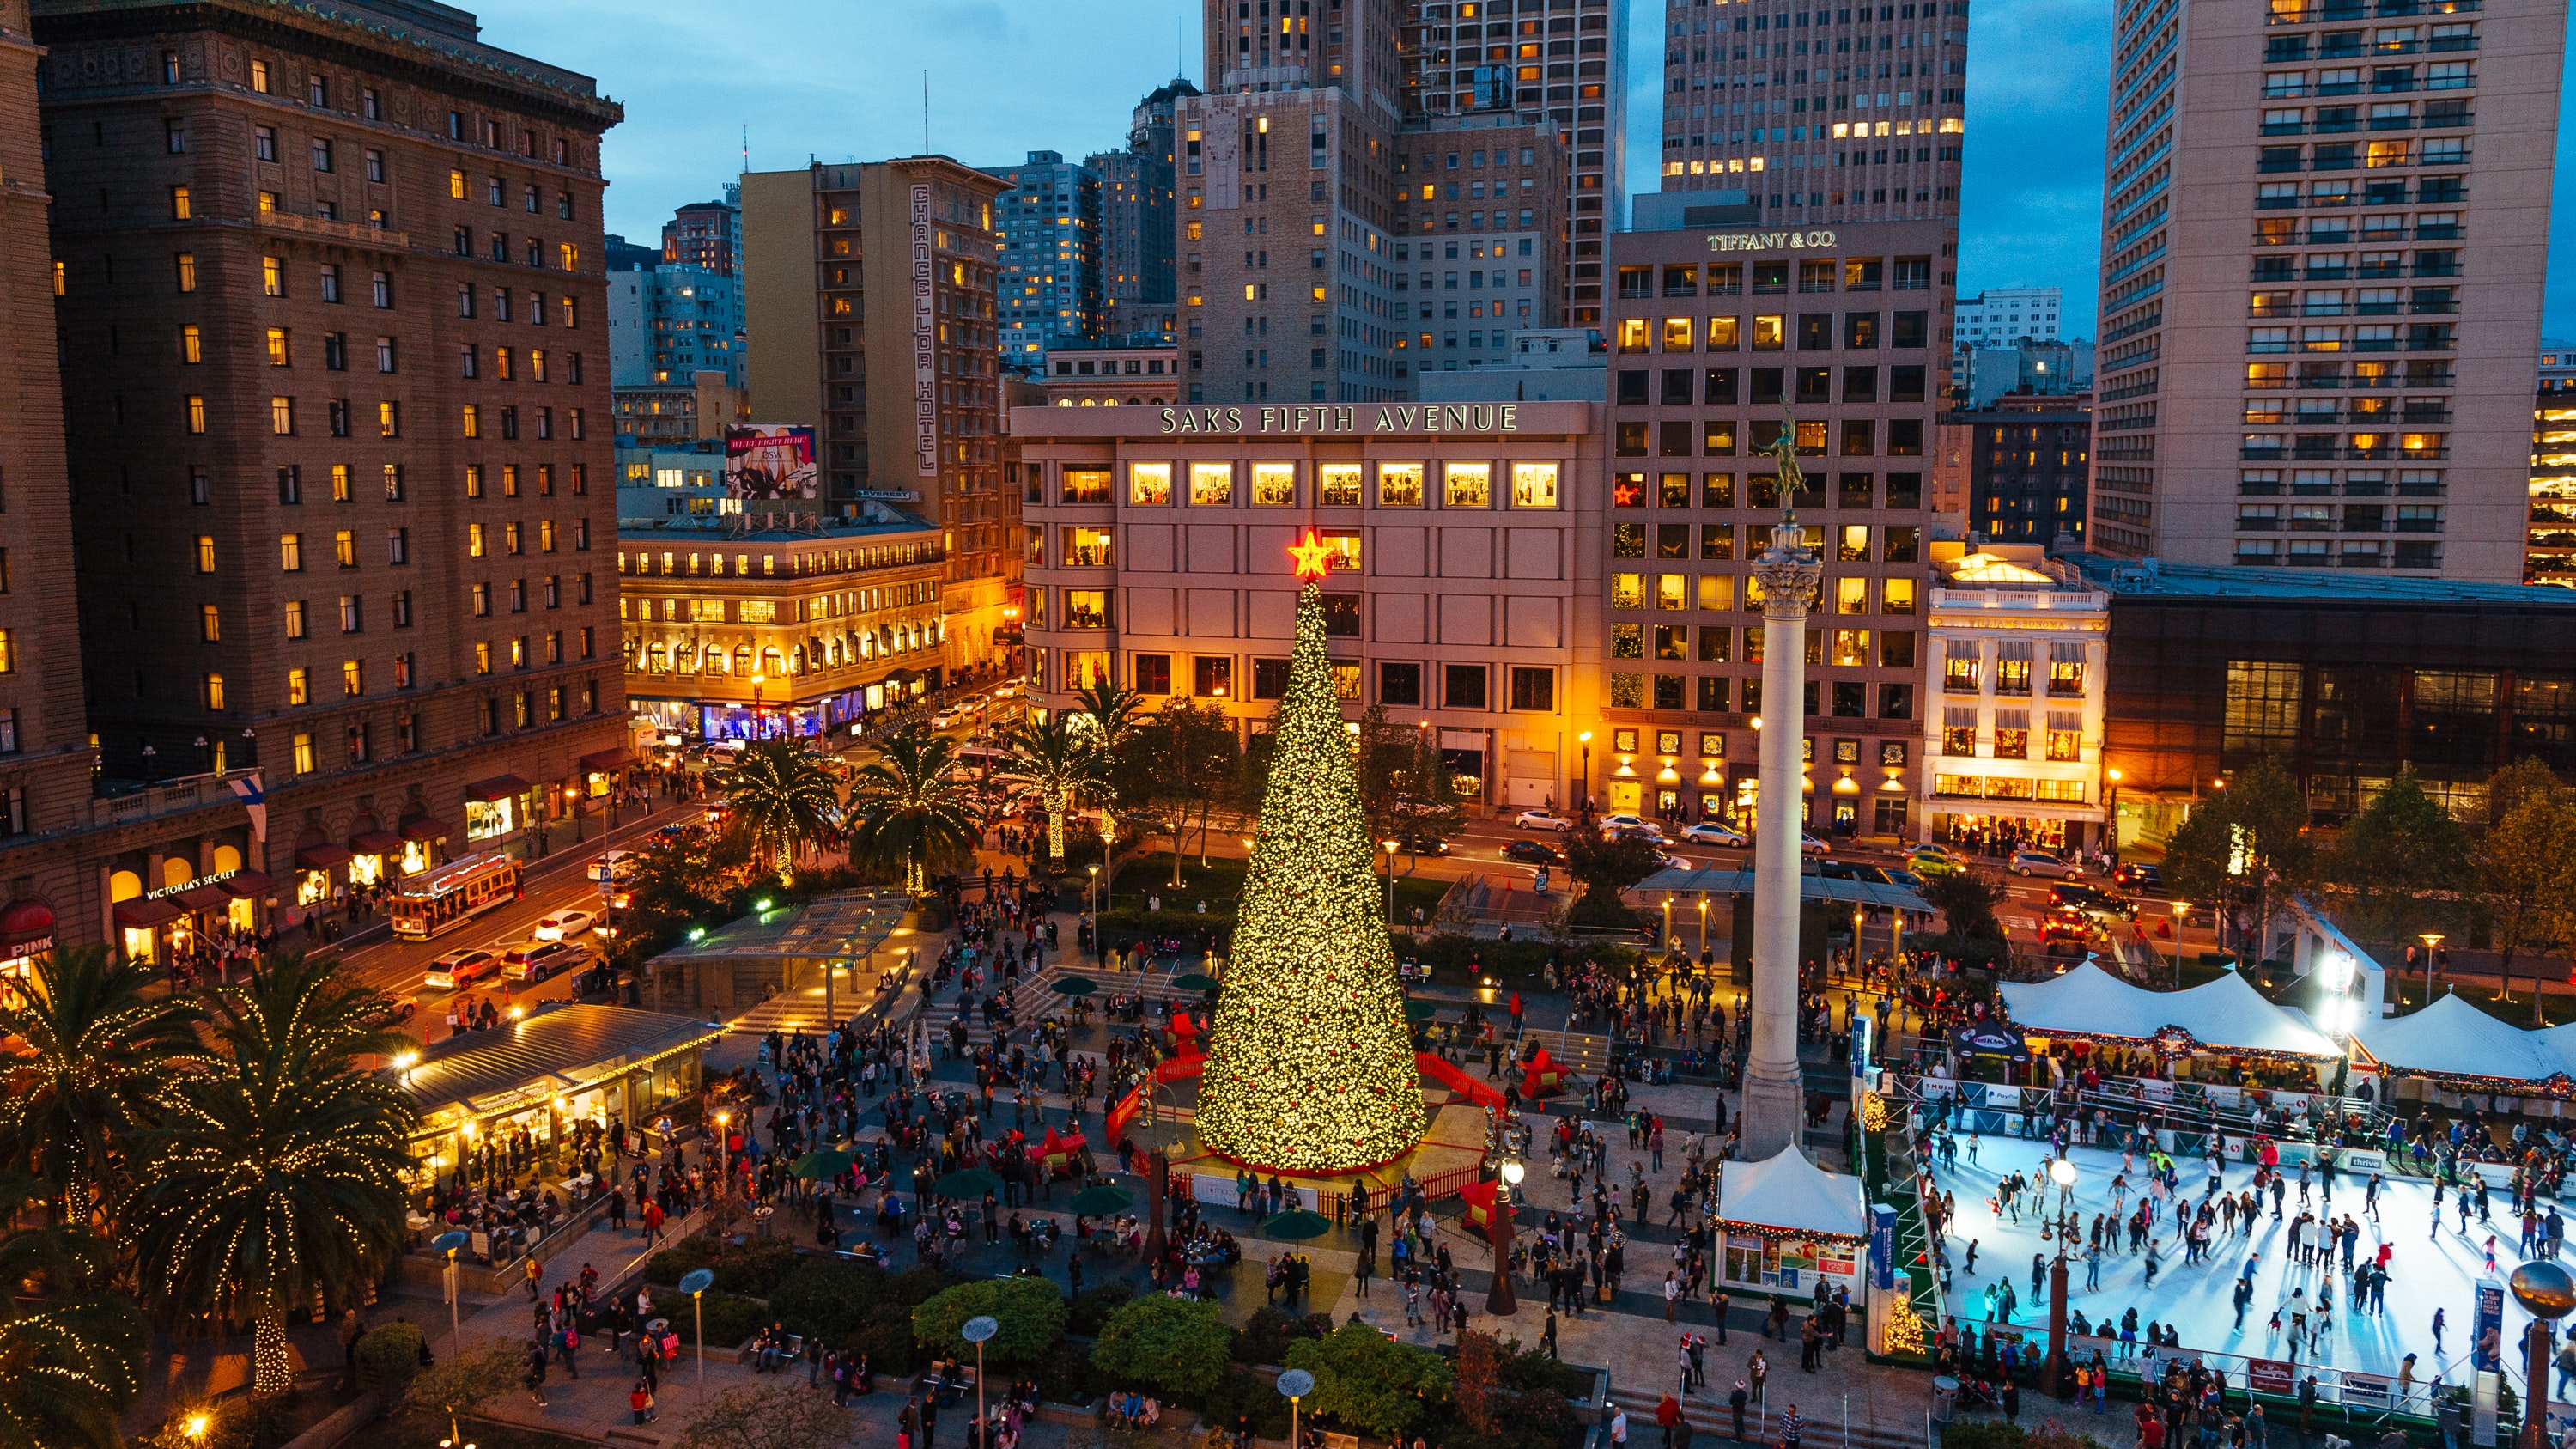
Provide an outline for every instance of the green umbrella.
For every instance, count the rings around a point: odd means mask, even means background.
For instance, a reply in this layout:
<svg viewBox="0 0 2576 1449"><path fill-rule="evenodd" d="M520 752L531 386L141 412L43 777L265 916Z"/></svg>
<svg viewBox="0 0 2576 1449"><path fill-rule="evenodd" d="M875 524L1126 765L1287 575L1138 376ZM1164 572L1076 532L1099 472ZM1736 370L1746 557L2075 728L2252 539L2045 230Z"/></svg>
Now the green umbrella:
<svg viewBox="0 0 2576 1449"><path fill-rule="evenodd" d="M1407 1020L1418 1021L1428 1020L1435 1016L1438 1008L1435 1003L1424 1001L1408 1001L1402 1009Z"/></svg>
<svg viewBox="0 0 2576 1449"><path fill-rule="evenodd" d="M1258 1230L1262 1237L1299 1241L1319 1237L1332 1230L1333 1222L1321 1214L1301 1208L1288 1210L1263 1221Z"/></svg>
<svg viewBox="0 0 2576 1449"><path fill-rule="evenodd" d="M1085 1189L1071 1199L1070 1210L1079 1215L1093 1217L1117 1213L1133 1206L1136 1195L1127 1189L1113 1185L1104 1184Z"/></svg>
<svg viewBox="0 0 2576 1449"><path fill-rule="evenodd" d="M1054 992L1072 997L1082 997L1094 993L1098 988L1095 982L1087 978L1076 976L1065 976L1057 979L1051 983L1051 988Z"/></svg>
<svg viewBox="0 0 2576 1449"><path fill-rule="evenodd" d="M1191 973L1176 977L1172 984L1179 989L1198 991L1210 991L1217 990L1220 984L1217 980L1201 973Z"/></svg>
<svg viewBox="0 0 2576 1449"><path fill-rule="evenodd" d="M998 1189L1001 1184L1001 1177L991 1170L982 1168L968 1168L954 1172L938 1180L933 1187L934 1195L948 1199L965 1200L977 1199Z"/></svg>
<svg viewBox="0 0 2576 1449"><path fill-rule="evenodd" d="M803 1155L794 1161L791 1167L791 1175L800 1179L822 1180L836 1177L846 1170L855 1160L850 1152L837 1149L823 1149Z"/></svg>

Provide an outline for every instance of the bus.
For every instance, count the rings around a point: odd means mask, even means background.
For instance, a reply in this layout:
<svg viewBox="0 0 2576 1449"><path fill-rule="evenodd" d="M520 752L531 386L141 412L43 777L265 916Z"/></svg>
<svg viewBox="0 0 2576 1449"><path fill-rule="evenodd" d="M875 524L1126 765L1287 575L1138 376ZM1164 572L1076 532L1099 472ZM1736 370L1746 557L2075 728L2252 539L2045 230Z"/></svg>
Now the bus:
<svg viewBox="0 0 2576 1449"><path fill-rule="evenodd" d="M493 853L466 856L399 883L390 899L389 915L394 936L405 939L427 939L484 912L521 897L520 862L506 855Z"/></svg>

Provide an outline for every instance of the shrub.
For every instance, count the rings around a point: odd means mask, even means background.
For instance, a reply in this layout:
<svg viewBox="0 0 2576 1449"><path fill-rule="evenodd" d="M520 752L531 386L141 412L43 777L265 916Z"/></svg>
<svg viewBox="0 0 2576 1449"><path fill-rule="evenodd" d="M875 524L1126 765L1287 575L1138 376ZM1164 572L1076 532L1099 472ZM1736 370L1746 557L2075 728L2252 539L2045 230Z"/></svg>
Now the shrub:
<svg viewBox="0 0 2576 1449"><path fill-rule="evenodd" d="M1063 1337L1069 1311L1059 1289L1048 1279L1029 1277L971 1282L948 1288L915 1307L912 1317L915 1340L935 1355L958 1354L968 1349L958 1332L968 1318L990 1314L1000 1326L995 1337L982 1346L987 1368L1014 1369L1037 1362L1043 1352Z"/></svg>
<svg viewBox="0 0 2576 1449"><path fill-rule="evenodd" d="M1097 1398L1102 1386L1100 1372L1093 1366L1089 1344L1070 1338L1059 1340L1044 1352L1032 1373L1042 1401L1080 1406L1089 1404Z"/></svg>
<svg viewBox="0 0 2576 1449"><path fill-rule="evenodd" d="M1582 1400L1590 1394L1594 1382L1592 1373L1564 1363L1540 1350L1524 1348L1515 1337L1506 1344L1500 1367L1500 1381L1504 1387L1522 1393L1550 1395L1565 1400Z"/></svg>
<svg viewBox="0 0 2576 1449"><path fill-rule="evenodd" d="M1234 1358L1252 1364L1284 1364L1292 1342L1319 1337L1333 1331L1328 1316L1323 1314L1291 1314L1269 1305L1256 1309L1240 1332Z"/></svg>
<svg viewBox="0 0 2576 1449"><path fill-rule="evenodd" d="M891 1276L887 1284L887 1295L890 1300L907 1308L920 1305L953 1285L954 1281L940 1270L917 1266Z"/></svg>
<svg viewBox="0 0 2576 1449"><path fill-rule="evenodd" d="M910 1375L924 1362L925 1357L914 1338L910 1309L896 1302L881 1301L866 1311L860 1326L844 1346L861 1350L867 1354L872 1370L880 1374Z"/></svg>
<svg viewBox="0 0 2576 1449"><path fill-rule="evenodd" d="M1135 1296L1134 1289L1128 1285L1112 1283L1090 1288L1072 1303L1067 1332L1079 1337L1096 1337L1111 1315Z"/></svg>
<svg viewBox="0 0 2576 1449"><path fill-rule="evenodd" d="M728 1292L764 1298L778 1286L795 1267L797 1261L793 1242L780 1238L749 1238L740 1243L725 1245L713 1264L716 1287Z"/></svg>
<svg viewBox="0 0 2576 1449"><path fill-rule="evenodd" d="M667 1307L673 1328L684 1342L697 1343L697 1325L703 1321L706 1344L723 1349L735 1348L762 1328L769 1318L761 1302L720 1289L711 1289L701 1295L694 1308L685 1298Z"/></svg>
<svg viewBox="0 0 2576 1449"><path fill-rule="evenodd" d="M713 1266L718 1253L718 1244L703 1235L677 1240L648 1259L644 1271L645 1281L656 1286L675 1287L683 1276L694 1269Z"/></svg>
<svg viewBox="0 0 2576 1449"><path fill-rule="evenodd" d="M1130 1302L1111 1314L1098 1337L1091 1359L1115 1385L1147 1390L1163 1396L1196 1403L1217 1386L1227 1366L1232 1335L1214 1303L1152 1295Z"/></svg>
<svg viewBox="0 0 2576 1449"><path fill-rule="evenodd" d="M1453 1380L1450 1368L1437 1354L1392 1341L1366 1324L1349 1324L1323 1338L1295 1342L1289 1349L1285 1366L1310 1370L1318 1384L1310 1397L1312 1412L1364 1434L1381 1438L1400 1437L1422 1418L1431 1405L1448 1399Z"/></svg>
<svg viewBox="0 0 2576 1449"><path fill-rule="evenodd" d="M826 1258L802 1259L768 1295L771 1314L792 1332L838 1345L859 1332L869 1311L885 1297L887 1275L873 1265Z"/></svg>
<svg viewBox="0 0 2576 1449"><path fill-rule="evenodd" d="M421 1329L399 1320L370 1329L357 1342L354 1353L358 1387L378 1392L385 1403L400 1400L420 1365L420 1351L426 1339Z"/></svg>
<svg viewBox="0 0 2576 1449"><path fill-rule="evenodd" d="M1290 1405L1273 1384L1243 1369L1230 1367L1200 1403L1208 1427L1231 1430L1245 1420L1255 1437L1276 1441L1285 1439L1290 1431Z"/></svg>

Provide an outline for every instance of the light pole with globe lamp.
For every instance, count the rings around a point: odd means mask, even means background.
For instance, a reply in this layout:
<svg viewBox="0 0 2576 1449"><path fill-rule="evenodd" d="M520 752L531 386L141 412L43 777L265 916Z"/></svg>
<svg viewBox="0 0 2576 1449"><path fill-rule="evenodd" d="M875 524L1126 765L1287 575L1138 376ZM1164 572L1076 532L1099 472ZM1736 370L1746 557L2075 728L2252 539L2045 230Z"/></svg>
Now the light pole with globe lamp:
<svg viewBox="0 0 2576 1449"><path fill-rule="evenodd" d="M984 1344L998 1333L998 1321L991 1315L978 1315L967 1320L961 1325L960 1332L962 1338L975 1345L977 1354L977 1378L976 1383L978 1408L975 1443L982 1446L989 1431L985 1414L984 1367Z"/></svg>
<svg viewBox="0 0 2576 1449"><path fill-rule="evenodd" d="M704 1353L702 1295L713 1284L714 1276L710 1269L700 1268L683 1275L677 1286L692 1297L696 1345L697 1391L702 1400L704 1385Z"/></svg>
<svg viewBox="0 0 2576 1449"><path fill-rule="evenodd" d="M2423 932L2418 935L2425 949L2426 989L2425 1006L2431 1005L2435 994L2436 950L2446 938L2443 932Z"/></svg>
<svg viewBox="0 0 2576 1449"><path fill-rule="evenodd" d="M2067 1247L2072 1234L2060 1232L2057 1237L2057 1252L2050 1269L2049 1354L2045 1367L2046 1391L2054 1396L2061 1393L2068 1364L2066 1349L2068 1282ZM2049 1162L2047 1169L2048 1178L2059 1188L2061 1203L2070 1199L2079 1174L2071 1160L2061 1156Z"/></svg>
<svg viewBox="0 0 2576 1449"><path fill-rule="evenodd" d="M1298 1426L1299 1405L1303 1397L1311 1393L1316 1383L1312 1373L1302 1369L1289 1369L1279 1375L1276 1381L1277 1391L1290 1398L1292 1406L1292 1431L1288 1449L1299 1449L1300 1442Z"/></svg>
<svg viewBox="0 0 2576 1449"><path fill-rule="evenodd" d="M728 1151L730 1112L720 1111L715 1114L715 1122L717 1127L716 1140L719 1156L719 1171L716 1190L719 1197L726 1195L726 1185L729 1169Z"/></svg>
<svg viewBox="0 0 2576 1449"><path fill-rule="evenodd" d="M1499 1183L1487 1226L1487 1235L1493 1254L1491 1284L1486 1306L1487 1314L1508 1318L1517 1312L1517 1304L1508 1256L1512 1233L1509 1215L1511 1201L1525 1174L1522 1164L1515 1160L1506 1160L1499 1169Z"/></svg>
<svg viewBox="0 0 2576 1449"><path fill-rule="evenodd" d="M452 1358L458 1353L461 1342L460 1294L459 1271L456 1264L457 1251L469 1244L471 1235L461 1230L452 1230L433 1240L431 1248L447 1255L442 1276L445 1296L451 1311L451 1332L450 1353Z"/></svg>
<svg viewBox="0 0 2576 1449"><path fill-rule="evenodd" d="M2534 1317L2526 1332L2526 1392L2524 1396L2524 1421L2517 1437L2517 1449L2545 1449L2547 1423L2548 1381L2555 1335L2554 1322L2576 1309L2576 1279L2563 1264L2548 1260L2535 1260L2524 1263L2509 1276L2508 1285L2515 1298Z"/></svg>
<svg viewBox="0 0 2576 1449"><path fill-rule="evenodd" d="M1390 838L1381 842L1386 855L1385 883L1386 887L1386 920L1391 927L1394 923L1393 874L1396 853L1399 847L1399 840Z"/></svg>

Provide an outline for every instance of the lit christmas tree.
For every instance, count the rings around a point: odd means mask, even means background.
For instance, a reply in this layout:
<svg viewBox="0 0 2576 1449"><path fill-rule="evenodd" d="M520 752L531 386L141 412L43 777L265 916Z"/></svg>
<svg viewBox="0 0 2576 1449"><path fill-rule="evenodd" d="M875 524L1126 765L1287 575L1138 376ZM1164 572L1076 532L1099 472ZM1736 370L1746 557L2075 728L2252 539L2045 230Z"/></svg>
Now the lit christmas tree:
<svg viewBox="0 0 2576 1449"><path fill-rule="evenodd" d="M1360 802L1353 753L1331 674L1319 585L1329 553L1310 530L1295 555L1301 593L1287 690L1276 715L1274 749L1223 993L1215 1014L1195 1122L1203 1144L1222 1156L1266 1168L1323 1173L1383 1163L1409 1151L1428 1130L1422 1094Z"/></svg>

